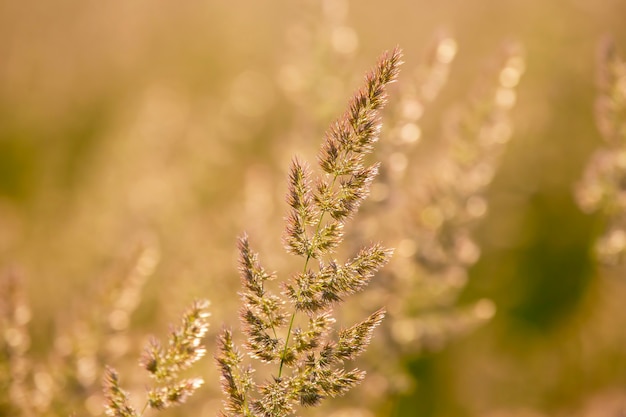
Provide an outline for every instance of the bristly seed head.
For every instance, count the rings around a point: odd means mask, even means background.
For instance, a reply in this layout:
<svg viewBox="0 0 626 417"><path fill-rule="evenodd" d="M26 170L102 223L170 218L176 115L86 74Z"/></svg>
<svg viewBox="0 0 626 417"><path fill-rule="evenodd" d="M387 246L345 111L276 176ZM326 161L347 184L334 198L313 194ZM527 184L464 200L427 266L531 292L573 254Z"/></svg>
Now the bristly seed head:
<svg viewBox="0 0 626 417"><path fill-rule="evenodd" d="M304 258L304 268L282 287L282 298L273 294L264 284L274 276L265 271L245 236L239 240L240 272L244 289L240 293L243 303L240 318L246 339L245 347L251 357L262 361L279 363L278 373L271 380L257 386L252 379L253 368L243 368L243 356L236 351L231 332L225 329L219 337L220 353L215 357L221 373L222 389L226 397L223 417L255 416L274 417L293 415L295 404L314 407L324 398L342 395L364 378L365 373L357 369L346 371L340 364L359 355L368 345L373 331L383 318L385 310L379 310L361 323L340 332L336 343L330 340L331 328L335 321L330 314L330 308L345 297L363 289L376 271L386 264L392 252L377 244L364 248L353 258L344 263L328 258L342 242L346 220L353 216L369 193L370 185L378 173L378 163L367 165L364 158L371 152L380 132L380 112L386 100L385 87L396 79L401 57L401 52L397 49L382 56L374 70L366 76L365 84L352 99L345 114L330 127L318 157L318 162L323 174L313 179L308 167L295 158L291 163L287 200L289 206L283 243L288 252ZM303 328L293 326L297 311L308 315L308 323ZM295 309L290 315L284 312L285 298ZM318 264L313 268L312 259ZM291 370L283 374L283 368Z"/></svg>
<svg viewBox="0 0 626 417"><path fill-rule="evenodd" d="M157 385L149 389L146 403L146 407L159 410L165 409L182 403L198 389L205 382L200 378L184 379L178 380L179 373L187 369L205 354L205 349L201 344L202 339L206 334L208 327L208 310L209 302L205 300L194 301L190 308L184 313L181 325L177 328L171 330L167 347L163 348L157 339L151 338L139 362L141 367L148 371L151 377L156 380ZM107 367L103 381L105 400L105 413L111 417L139 417L143 413L138 413L130 404L129 395L120 387L118 374L113 368Z"/></svg>
<svg viewBox="0 0 626 417"><path fill-rule="evenodd" d="M127 392L122 389L120 385L118 373L112 368L106 366L105 373L103 382L105 399L106 399L105 408L106 415L112 417L138 417L138 414L132 406Z"/></svg>

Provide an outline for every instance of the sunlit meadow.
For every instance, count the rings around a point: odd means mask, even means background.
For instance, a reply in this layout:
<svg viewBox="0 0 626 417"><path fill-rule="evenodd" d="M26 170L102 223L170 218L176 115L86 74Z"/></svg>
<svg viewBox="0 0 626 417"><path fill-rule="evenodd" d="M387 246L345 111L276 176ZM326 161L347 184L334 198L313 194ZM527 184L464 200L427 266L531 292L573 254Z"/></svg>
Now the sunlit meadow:
<svg viewBox="0 0 626 417"><path fill-rule="evenodd" d="M471 417L624 416L626 412L626 215L623 190L626 167L626 3L614 0L440 2L327 0L200 2L0 1L0 416L258 415Z"/></svg>

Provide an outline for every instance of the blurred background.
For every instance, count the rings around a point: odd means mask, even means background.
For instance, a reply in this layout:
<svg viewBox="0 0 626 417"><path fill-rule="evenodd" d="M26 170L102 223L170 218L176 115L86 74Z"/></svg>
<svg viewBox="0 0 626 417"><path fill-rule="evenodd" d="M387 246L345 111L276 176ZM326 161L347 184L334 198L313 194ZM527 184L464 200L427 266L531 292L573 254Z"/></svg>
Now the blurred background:
<svg viewBox="0 0 626 417"><path fill-rule="evenodd" d="M439 32L454 38L456 54L446 85L422 114L413 163L419 164L435 155L450 109L467 99L475 83L498 57L505 42L520 42L526 65L509 118L513 133L486 193L489 209L472 232L481 253L454 303L462 306L489 299L497 309L492 319L472 331L426 348L406 346L393 357L365 357L364 369L400 368L403 389L387 390L386 373L377 372L345 400L329 403L320 415L403 416L626 416L626 282L621 267L599 268L591 250L607 219L581 212L572 193L592 153L603 143L594 121L596 48L604 34L613 36L619 49L626 50L626 3L618 0L487 1L407 1L370 2L341 0L256 2L247 0L215 1L0 1L0 268L19 308L15 321L23 329L5 338L25 362L17 372L34 392L40 392L41 415L101 415L100 380L105 362L121 370L123 383L140 396L146 381L135 362L149 333L165 336L167 327L195 297L212 300L211 335L207 340L209 356L196 369L208 382L188 404L170 415L214 415L222 405L213 359L213 336L225 324L236 326L239 284L235 238L246 231L267 268L286 276L294 260L281 249L287 169L294 154L313 163L326 127L343 113L348 99L381 52L399 45L405 51L403 72L390 93L390 109ZM19 415L10 401L10 380L1 386L0 415ZM376 401L362 409L362 397L372 394Z"/></svg>

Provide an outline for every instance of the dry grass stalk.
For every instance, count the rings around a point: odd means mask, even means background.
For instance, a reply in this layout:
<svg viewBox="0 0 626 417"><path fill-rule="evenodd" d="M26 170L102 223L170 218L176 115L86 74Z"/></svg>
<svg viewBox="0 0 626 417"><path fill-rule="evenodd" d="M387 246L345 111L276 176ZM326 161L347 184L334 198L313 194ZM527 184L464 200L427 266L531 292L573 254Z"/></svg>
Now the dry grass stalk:
<svg viewBox="0 0 626 417"><path fill-rule="evenodd" d="M605 145L592 156L586 168L582 179L576 188L576 194L579 205L586 212L600 212L608 219L605 231L596 243L595 248L598 259L605 264L610 265L623 264L626 251L626 202L624 191L624 181L626 177L626 61L620 55L612 39L607 38L599 45L598 62L598 95L595 108L596 121Z"/></svg>
<svg viewBox="0 0 626 417"><path fill-rule="evenodd" d="M32 416L36 414L38 402L34 400L33 390L30 385L33 366L32 361L27 354L30 346L30 338L28 326L31 316L30 308L24 293L23 281L16 271L6 271L0 275L0 322L0 364L2 368L0 374L0 412L18 416Z"/></svg>
<svg viewBox="0 0 626 417"><path fill-rule="evenodd" d="M423 170L420 163L414 163L418 156L413 150L416 136L403 135L403 128L396 128L394 145L385 149L391 169L384 178L384 187L376 206L369 207L368 214L373 221L364 224L364 231L370 223L378 226L371 233L381 234L396 243L397 255L387 272L389 287L381 290L382 297L394 300L391 342L397 349L411 351L437 349L452 337L465 333L493 316L494 306L490 300L481 300L473 306L455 308L456 297L467 281L468 270L480 257L480 249L472 235L473 229L489 210L485 192L491 182L506 144L513 133L509 114L515 103L517 86L524 69L524 61L520 45L506 44L496 67L482 76L472 95L447 118L443 136L445 148L430 170ZM457 45L451 37L441 37L435 45L435 53L425 59L411 88L413 92L396 113L396 126L410 126L409 130L416 128L426 105L433 99L444 83Z"/></svg>

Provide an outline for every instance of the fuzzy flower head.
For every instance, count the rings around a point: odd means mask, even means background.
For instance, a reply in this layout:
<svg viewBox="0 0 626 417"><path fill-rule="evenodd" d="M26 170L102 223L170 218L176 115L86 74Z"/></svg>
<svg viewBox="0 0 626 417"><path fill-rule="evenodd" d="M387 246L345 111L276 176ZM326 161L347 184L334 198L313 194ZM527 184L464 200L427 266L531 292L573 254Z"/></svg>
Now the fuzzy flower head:
<svg viewBox="0 0 626 417"><path fill-rule="evenodd" d="M313 406L325 398L342 395L362 380L365 373L357 369L345 370L344 363L360 355L369 343L373 330L382 320L385 311L379 310L360 323L342 331L332 338L334 321L330 310L346 297L364 289L372 277L390 259L391 251L376 243L364 248L351 259L340 261L331 257L342 242L346 221L355 214L361 203L368 196L370 186L378 172L378 163L367 164L365 159L377 141L381 125L379 113L386 101L386 88L397 76L401 53L397 49L382 56L373 71L366 76L364 85L350 101L347 111L328 130L318 157L320 173L317 177L307 164L294 157L290 170L287 200L289 208L284 236L286 251L303 259L303 268L282 284L282 294L274 294L267 284L277 276L262 267L258 254L251 250L247 235L239 240L240 272L242 283L240 319L246 339L244 346L251 358L277 365L277 372L268 380L258 383L253 380L254 368L244 365L244 357L236 348L231 330L224 330L219 339L219 352L216 358L225 396L223 416L260 416L273 417L293 415L296 405ZM301 315L301 321L295 320L297 314Z"/></svg>
<svg viewBox="0 0 626 417"><path fill-rule="evenodd" d="M167 346L163 346L156 338L152 338L148 344L140 361L140 366L146 370L155 381L155 385L149 388L143 410L150 408L156 410L163 410L184 403L204 382L202 378L180 378L179 374L188 369L196 362L204 356L206 351L201 342L208 330L209 302L205 300L200 300L195 302L184 314L180 325L170 331ZM139 413L132 407L128 393L121 388L118 374L113 368L107 368L104 379L105 407L106 414L111 417L140 417L144 412Z"/></svg>

